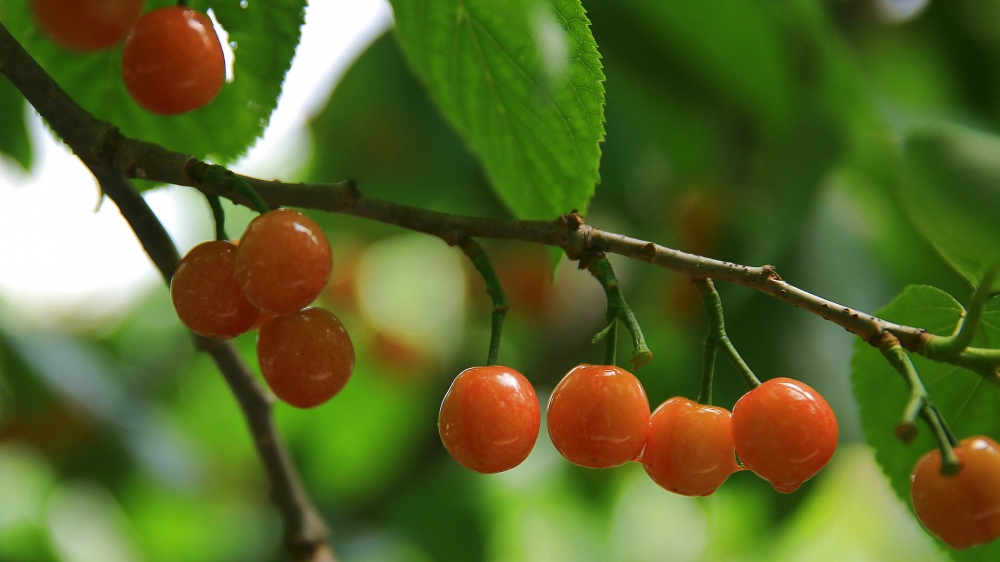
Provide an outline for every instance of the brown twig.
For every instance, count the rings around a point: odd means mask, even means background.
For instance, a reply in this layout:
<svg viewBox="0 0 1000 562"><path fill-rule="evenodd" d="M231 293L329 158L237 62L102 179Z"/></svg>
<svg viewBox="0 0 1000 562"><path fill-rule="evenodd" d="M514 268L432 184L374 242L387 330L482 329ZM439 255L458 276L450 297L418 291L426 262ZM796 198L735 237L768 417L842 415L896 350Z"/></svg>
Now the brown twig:
<svg viewBox="0 0 1000 562"><path fill-rule="evenodd" d="M97 178L104 193L114 201L168 285L179 259L175 246L160 222L120 168L114 157L123 138L113 125L96 119L72 100L12 37L4 26L0 23L0 70L50 124ZM230 343L197 337L197 345L213 358L240 405L270 483L272 500L283 516L286 545L296 561L335 562L336 558L327 543L327 527L305 491L272 417L273 398L260 385ZM134 169L127 175L140 178L141 170Z"/></svg>

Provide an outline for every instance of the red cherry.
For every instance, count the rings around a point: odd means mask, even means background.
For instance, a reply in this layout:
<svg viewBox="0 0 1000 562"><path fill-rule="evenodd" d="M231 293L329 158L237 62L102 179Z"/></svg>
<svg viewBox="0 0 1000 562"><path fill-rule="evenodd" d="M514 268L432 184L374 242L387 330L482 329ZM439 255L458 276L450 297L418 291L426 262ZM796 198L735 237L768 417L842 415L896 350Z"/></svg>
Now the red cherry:
<svg viewBox="0 0 1000 562"><path fill-rule="evenodd" d="M141 14L144 0L32 0L31 6L34 17L41 30L55 43L68 50L82 53L102 50L111 47L122 40Z"/></svg>
<svg viewBox="0 0 1000 562"><path fill-rule="evenodd" d="M150 11L139 18L125 40L122 55L122 69L125 86L135 101L148 111L160 114L179 114L199 108L207 104L217 95L225 79L225 63L221 44L210 19L200 12L182 6L171 6Z"/></svg>
<svg viewBox="0 0 1000 562"><path fill-rule="evenodd" d="M300 408L310 408L322 404L337 394L347 384L354 367L355 357L352 342L345 328L333 314L321 308L308 308L294 313L275 317L260 328L257 344L258 361L264 378L276 396L287 403Z"/></svg>
<svg viewBox="0 0 1000 562"><path fill-rule="evenodd" d="M804 383L786 378L777 378L766 381L740 398L732 411L732 430L736 451L746 467L769 481L776 490L782 493L791 493L825 466L835 452L838 438L838 427L834 413L820 394Z"/></svg>
<svg viewBox="0 0 1000 562"><path fill-rule="evenodd" d="M649 431L650 421L650 409L644 389L634 375L616 366L604 366L583 364L574 368L558 383L550 398L547 414L547 425L551 441L566 459L578 465L593 468L613 467L637 458L641 453Z"/></svg>
<svg viewBox="0 0 1000 562"><path fill-rule="evenodd" d="M940 474L941 466L940 450L936 449L924 455L917 461L911 479L911 496L917 516L928 531L955 549L964 549L989 543L1000 536L1000 445L990 437L979 436L962 440L954 450L963 467L957 475L947 476Z"/></svg>
<svg viewBox="0 0 1000 562"><path fill-rule="evenodd" d="M652 414L649 434L641 460L647 473L658 484L669 491L686 496L706 496L712 494L734 472L741 470L736 462L731 423L732 416L729 411L723 408L699 404L682 397L674 397L665 402Z"/></svg>
<svg viewBox="0 0 1000 562"><path fill-rule="evenodd" d="M170 283L171 298L179 318L189 329L201 335L219 339L228 339L248 331L256 322L260 314L259 310L247 300L237 282L235 266L236 245L226 241L209 241L192 248L179 263Z"/></svg>
<svg viewBox="0 0 1000 562"><path fill-rule="evenodd" d="M440 409L438 425L442 441L451 456L469 469L482 473L497 473L516 467L529 455L537 439L540 425L540 406L532 385L522 374L510 368L501 366L482 366L466 369L456 377L444 398Z"/></svg>
<svg viewBox="0 0 1000 562"><path fill-rule="evenodd" d="M237 276L247 298L262 310L276 314L288 314L312 303L322 291L330 278L332 267L332 256L329 243L322 229L311 219L300 212L289 209L278 209L260 215L251 221L241 239L236 259Z"/></svg>

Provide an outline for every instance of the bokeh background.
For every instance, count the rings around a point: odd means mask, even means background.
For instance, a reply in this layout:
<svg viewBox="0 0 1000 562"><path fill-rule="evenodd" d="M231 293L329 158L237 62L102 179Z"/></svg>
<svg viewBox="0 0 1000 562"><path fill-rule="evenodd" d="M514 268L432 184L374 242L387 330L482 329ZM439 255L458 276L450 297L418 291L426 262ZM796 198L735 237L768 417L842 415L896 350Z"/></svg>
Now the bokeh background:
<svg viewBox="0 0 1000 562"><path fill-rule="evenodd" d="M849 378L853 336L829 323L744 288L720 286L730 337L758 376L799 378L825 394L839 416L842 443L829 467L793 495L779 495L753 473L738 473L708 499L679 498L656 487L636 463L610 470L581 469L561 459L542 432L530 459L509 473L485 476L466 471L447 455L436 434L437 407L455 374L487 357L490 305L480 277L460 253L439 240L350 217L314 213L334 245L335 275L319 302L346 323L358 351L358 367L344 392L322 407L303 412L280 404L274 411L310 492L333 529L333 544L345 562L406 561L939 561L948 559L893 495L864 441ZM874 313L909 283L932 284L966 301L971 288L912 226L895 193L897 124L917 119L946 118L989 130L1000 130L1000 1L853 0L765 2L689 2L584 0L605 65L607 131L599 185L586 219L598 227L737 263L773 264L787 281L844 304ZM100 206L96 184L25 106L33 157L10 151L0 159L0 445L0 561L283 561L279 522L239 410L210 360L197 352L171 309L168 293L110 202ZM458 137L447 126L407 67L392 33L391 9L384 2L317 2L308 9L303 41L264 139L232 168L244 173L302 181L356 180L366 195L447 212L492 217L508 216ZM604 347L589 344L604 318L603 292L591 276L565 261L552 274L545 249L522 243L484 241L511 301L500 358L529 377L543 401L562 375L579 362L600 362ZM673 395L697 397L705 322L697 293L679 274L611 258L657 360L637 372L654 406ZM187 188L167 187L145 193L182 251L212 236L211 215L201 195ZM731 368L719 361L715 402L729 408L745 389ZM227 205L231 233L239 232L253 213ZM250 364L255 366L253 333L235 340Z"/></svg>

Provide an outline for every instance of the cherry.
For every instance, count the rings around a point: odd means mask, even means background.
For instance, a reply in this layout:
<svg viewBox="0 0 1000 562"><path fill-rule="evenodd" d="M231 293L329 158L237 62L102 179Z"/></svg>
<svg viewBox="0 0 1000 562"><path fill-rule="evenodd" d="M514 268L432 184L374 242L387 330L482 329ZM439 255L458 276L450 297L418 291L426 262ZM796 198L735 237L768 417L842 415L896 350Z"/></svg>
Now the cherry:
<svg viewBox="0 0 1000 562"><path fill-rule="evenodd" d="M739 399L732 411L732 431L736 451L746 467L769 481L776 490L782 493L791 493L825 466L836 450L838 435L837 421L832 410L820 394L804 383L786 378L775 378L765 382Z"/></svg>
<svg viewBox="0 0 1000 562"><path fill-rule="evenodd" d="M547 422L550 439L558 451L568 460L579 465L592 468L614 467L637 458L641 453L649 431L650 421L650 409L644 389L634 375L616 366L607 366L582 364L570 370L554 389L548 405Z"/></svg>
<svg viewBox="0 0 1000 562"><path fill-rule="evenodd" d="M540 424L540 406L532 385L521 373L508 367L498 366L481 366L466 369L456 377L444 398L440 408L438 424L441 439L451 456L467 468L482 473L497 473L516 467L527 458L537 440Z"/></svg>
<svg viewBox="0 0 1000 562"><path fill-rule="evenodd" d="M170 283L171 298L179 318L185 326L198 334L219 339L228 339L248 331L256 322L260 314L259 310L246 299L237 281L235 265L237 248L235 244L225 241L210 241L201 244L190 250L179 263Z"/></svg>
<svg viewBox="0 0 1000 562"><path fill-rule="evenodd" d="M352 342L345 328L333 314L321 308L308 308L293 313L276 317L260 327L257 344L258 361L263 375L269 386L276 396L290 405L302 408L310 408L322 404L337 394L346 385L354 367L355 357Z"/></svg>
<svg viewBox="0 0 1000 562"><path fill-rule="evenodd" d="M731 423L732 415L724 408L699 404L682 397L674 397L661 404L652 415L649 434L641 459L646 471L655 482L669 491L686 496L706 496L712 494L734 472L741 470L736 462Z"/></svg>
<svg viewBox="0 0 1000 562"><path fill-rule="evenodd" d="M1000 534L1000 445L990 437L978 436L962 440L954 450L963 467L958 474L949 476L941 475L941 452L936 449L922 456L916 463L911 479L911 496L915 512L923 525L931 533L955 549L964 549L993 542Z"/></svg>
<svg viewBox="0 0 1000 562"><path fill-rule="evenodd" d="M171 6L150 11L140 17L126 37L122 54L122 69L125 86L135 101L146 110L160 114L179 114L199 108L210 102L220 90L225 78L225 65L222 46L209 18L200 12L182 6Z"/></svg>
<svg viewBox="0 0 1000 562"><path fill-rule="evenodd" d="M310 304L322 291L330 278L332 267L332 257L329 243L321 228L305 214L289 209L278 209L260 215L251 221L241 239L236 258L236 269L239 282L248 299L264 311L276 314L288 314Z"/></svg>
<svg viewBox="0 0 1000 562"><path fill-rule="evenodd" d="M144 0L32 0L31 7L35 19L40 29L55 43L68 50L81 53L97 51L109 48L121 41L142 12Z"/></svg>

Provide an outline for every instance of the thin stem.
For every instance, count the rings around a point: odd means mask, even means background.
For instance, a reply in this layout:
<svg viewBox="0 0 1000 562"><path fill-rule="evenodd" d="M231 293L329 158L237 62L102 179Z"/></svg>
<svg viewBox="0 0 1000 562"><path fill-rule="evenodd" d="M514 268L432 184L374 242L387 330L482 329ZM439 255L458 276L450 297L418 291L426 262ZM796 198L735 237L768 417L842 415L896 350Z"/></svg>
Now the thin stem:
<svg viewBox="0 0 1000 562"><path fill-rule="evenodd" d="M617 361L617 352L618 330L619 323L618 319L611 314L609 314L610 318L606 335L605 348L605 352L603 364L606 365L616 365Z"/></svg>
<svg viewBox="0 0 1000 562"><path fill-rule="evenodd" d="M206 194L208 200L213 213L214 225L215 225L216 239L225 241L230 239L225 229L225 222L226 218L224 209L218 196L214 195Z"/></svg>
<svg viewBox="0 0 1000 562"><path fill-rule="evenodd" d="M953 335L945 337L935 337L928 340L924 347L924 354L929 358L937 360L944 360L956 357L969 347L972 343L979 326L984 309L991 293L991 288L997 273L997 265L995 264L987 270L975 292L967 312L959 321Z"/></svg>
<svg viewBox="0 0 1000 562"><path fill-rule="evenodd" d="M698 400L699 404L711 405L712 401L713 383L717 346L711 338L704 339L703 362L703 371L702 384Z"/></svg>
<svg viewBox="0 0 1000 562"><path fill-rule="evenodd" d="M486 286L486 291L492 300L493 306L491 317L491 337L487 360L486 364L490 366L497 365L498 361L503 325L506 314L510 307L500 281L487 255L481 246L470 238L464 238L458 243L462 250L470 259L482 276Z"/></svg>
<svg viewBox="0 0 1000 562"><path fill-rule="evenodd" d="M600 282L606 293L608 312L608 327L604 330L616 331L617 322L612 322L613 319L623 322L632 337L633 343L633 354L631 358L633 369L637 369L648 363L654 358L646 343L642 331L634 314L625 300L618 281L610 264L603 252L594 252L580 258L580 268L585 268Z"/></svg>
<svg viewBox="0 0 1000 562"><path fill-rule="evenodd" d="M705 341L712 341L725 355L736 369L750 389L758 387L761 383L740 355L726 334L723 309L720 297L711 279L695 279L695 284L702 295L704 306L709 319L710 329Z"/></svg>
<svg viewBox="0 0 1000 562"><path fill-rule="evenodd" d="M942 460L941 474L956 474L962 467L952 447L957 443L945 420L931 400L927 391L907 352L902 347L894 336L887 333L883 337L880 349L888 361L903 377L909 388L910 394L901 420L896 429L897 436L906 443L910 442L916 435L915 419L918 414L931 429L940 449Z"/></svg>

